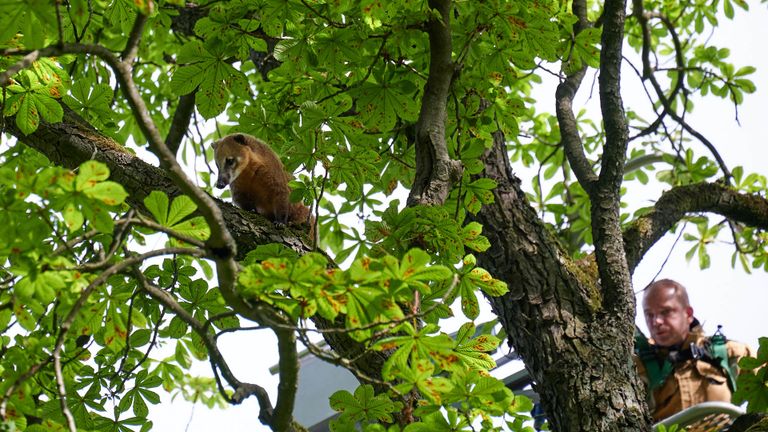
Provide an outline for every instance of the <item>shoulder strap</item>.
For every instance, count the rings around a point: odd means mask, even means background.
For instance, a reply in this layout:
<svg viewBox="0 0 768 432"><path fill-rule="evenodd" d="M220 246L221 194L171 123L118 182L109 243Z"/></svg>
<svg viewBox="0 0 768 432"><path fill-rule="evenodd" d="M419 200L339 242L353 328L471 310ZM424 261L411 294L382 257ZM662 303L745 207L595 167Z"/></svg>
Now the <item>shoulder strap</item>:
<svg viewBox="0 0 768 432"><path fill-rule="evenodd" d="M722 326L718 325L718 329L713 336L709 338L710 342L709 347L711 355L718 363L728 377L728 382L732 392L736 390L736 378L737 372L735 366L731 366L728 356L726 341L725 337L721 331Z"/></svg>
<svg viewBox="0 0 768 432"><path fill-rule="evenodd" d="M666 359L660 364L645 335L636 327L634 336L635 342L635 352L642 362L646 370L647 377L649 382L649 393L662 385L673 370L672 364Z"/></svg>

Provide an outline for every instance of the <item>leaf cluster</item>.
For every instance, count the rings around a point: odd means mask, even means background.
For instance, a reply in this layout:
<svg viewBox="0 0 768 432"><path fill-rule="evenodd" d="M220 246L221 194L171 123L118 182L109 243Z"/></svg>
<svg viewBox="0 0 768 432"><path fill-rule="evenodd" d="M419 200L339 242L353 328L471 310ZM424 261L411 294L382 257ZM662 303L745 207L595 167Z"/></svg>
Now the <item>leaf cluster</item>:
<svg viewBox="0 0 768 432"><path fill-rule="evenodd" d="M733 396L734 403L740 404L747 401L747 412L768 412L768 388L765 383L768 383L768 353L768 338L762 336L759 340L759 347L756 357L745 357L739 360L739 368L744 372L739 374L737 378L737 390Z"/></svg>
<svg viewBox="0 0 768 432"><path fill-rule="evenodd" d="M65 386L69 411L82 430L150 430L153 424L147 420L149 406L161 402L155 389L162 385L166 391L176 390L179 384L189 379L186 372L191 366L191 354L202 360L209 355L199 336L190 334L186 323L167 319L165 308L141 294L140 284L132 270L140 271L145 279L167 288L190 314L209 324L211 331L238 328L240 322L229 314L219 292L211 289L206 280L193 278L200 267L211 277L211 266L181 255L161 262L119 270L125 261L136 256L127 247L129 238L133 245L146 242L147 237L163 231L177 237L168 242L179 247L208 236L208 226L198 218L189 217L197 208L185 197L177 197L171 203L164 194L151 194L145 203L157 222L133 219L125 210L127 194L121 185L109 180L109 168L96 161L85 162L74 171L52 166L29 150L19 147L5 153L0 168L0 202L2 218L0 258L3 262L0 307L1 348L0 365L4 378L0 386L0 402L7 418L18 430L63 430L66 421L61 410L58 380ZM159 362L149 356L161 339L174 341L175 349L170 358ZM190 396L220 404L216 387L209 384ZM56 377L50 363L58 355L63 366L61 377ZM27 372L36 370L32 381Z"/></svg>

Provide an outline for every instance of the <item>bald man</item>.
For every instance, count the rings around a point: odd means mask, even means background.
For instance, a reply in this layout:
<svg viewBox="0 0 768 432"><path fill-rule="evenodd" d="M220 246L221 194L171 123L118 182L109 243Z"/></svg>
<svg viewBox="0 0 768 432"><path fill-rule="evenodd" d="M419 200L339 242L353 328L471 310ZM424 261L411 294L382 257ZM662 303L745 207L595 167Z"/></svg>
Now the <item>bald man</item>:
<svg viewBox="0 0 768 432"><path fill-rule="evenodd" d="M648 341L636 341L635 360L640 377L648 385L649 405L653 418L658 421L689 407L705 401L721 401L730 402L738 371L737 362L743 356L756 356L747 345L732 341L727 341L719 331L714 336L708 337L704 335L701 325L694 316L685 287L671 279L663 279L652 283L646 288L642 304L646 322L652 338Z"/></svg>

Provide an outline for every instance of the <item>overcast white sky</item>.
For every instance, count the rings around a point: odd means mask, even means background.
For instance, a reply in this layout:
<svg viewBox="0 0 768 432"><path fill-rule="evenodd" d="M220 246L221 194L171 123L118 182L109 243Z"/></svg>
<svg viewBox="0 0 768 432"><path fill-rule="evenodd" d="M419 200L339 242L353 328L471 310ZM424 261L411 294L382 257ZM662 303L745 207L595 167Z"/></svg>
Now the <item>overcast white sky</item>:
<svg viewBox="0 0 768 432"><path fill-rule="evenodd" d="M695 112L687 120L717 146L729 167L744 166L746 172L757 172L768 177L768 143L765 122L768 117L768 63L755 42L768 40L768 9L751 1L752 7L749 13L738 13L735 21L721 21L724 25L712 39L712 43L731 48L731 58L737 67L751 65L758 68L752 79L757 87L757 92L748 96L739 110L740 127L736 123L734 109L726 102L709 100L697 103ZM687 287L696 316L702 321L707 332L714 332L718 324L722 324L724 333L730 338L746 342L757 348L758 337L768 336L768 315L765 308L768 303L768 273L763 270L756 270L749 276L739 267L731 269L732 246L720 245L712 249L712 267L706 270L699 270L695 257L689 265L683 255L691 245L681 241L671 255L659 276L675 279ZM636 291L649 283L660 269L676 236L668 234L643 261L636 271L633 280ZM641 316L637 323L647 330Z"/></svg>
<svg viewBox="0 0 768 432"><path fill-rule="evenodd" d="M748 343L756 348L758 337L768 335L768 273L760 269L747 276L740 267L731 269L731 247L723 243L711 248L712 264L708 270L700 270L695 258L689 265L683 256L690 245L681 240L670 254L676 235L668 235L648 253L632 277L636 291L648 284L661 270L659 277L676 279L687 287L696 316L704 323L706 332L713 332L722 323L724 333L730 338ZM765 57L751 41L768 41L768 14L764 5L754 5L749 14L738 13L735 23L725 22L714 41L730 41L721 45L732 49L731 59L737 66L752 65L759 69L752 79L758 87L757 93L748 96L739 111L740 127L735 122L733 108L726 102L698 102L695 114L688 117L689 122L716 145L731 168L742 164L747 171L768 175L768 143L766 139L765 122L768 117L768 68ZM268 430L257 420L258 406L253 397L239 407L211 411L201 405L194 406L177 398L175 402L150 409L156 431L207 431L219 429L229 432ZM238 379L259 384L268 389L274 402L277 379L266 370L277 362L276 342L269 332L259 331L236 337L222 336L222 349ZM632 191L632 198L642 201L655 199L659 193L653 187ZM646 103L645 95L625 95L625 104ZM210 366L206 363L197 366L200 375L210 375ZM636 322L648 333L641 316ZM669 253L669 260L662 266ZM525 178L523 184L531 184Z"/></svg>

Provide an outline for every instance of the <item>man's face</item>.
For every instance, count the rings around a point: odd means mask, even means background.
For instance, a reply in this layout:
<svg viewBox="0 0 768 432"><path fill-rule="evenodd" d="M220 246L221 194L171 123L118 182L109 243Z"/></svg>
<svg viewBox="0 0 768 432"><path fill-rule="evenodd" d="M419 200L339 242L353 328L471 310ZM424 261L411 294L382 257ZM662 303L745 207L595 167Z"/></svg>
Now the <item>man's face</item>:
<svg viewBox="0 0 768 432"><path fill-rule="evenodd" d="M646 322L652 337L657 345L667 347L680 344L688 337L689 327L693 319L693 308L684 306L675 295L675 290L671 287L654 287L644 296L643 305Z"/></svg>

